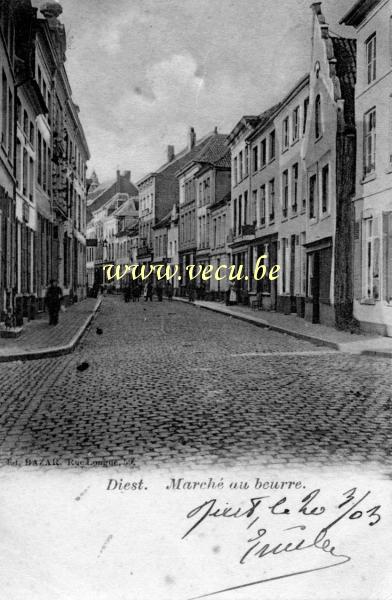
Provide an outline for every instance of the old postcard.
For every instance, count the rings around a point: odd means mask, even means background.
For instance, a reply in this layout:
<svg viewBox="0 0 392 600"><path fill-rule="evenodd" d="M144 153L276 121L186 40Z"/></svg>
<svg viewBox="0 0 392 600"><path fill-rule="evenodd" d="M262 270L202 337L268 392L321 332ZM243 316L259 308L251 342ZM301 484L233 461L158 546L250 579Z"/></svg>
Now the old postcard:
<svg viewBox="0 0 392 600"><path fill-rule="evenodd" d="M0 0L0 580L1 598L11 600L392 600L392 487L392 0L280 0L60 0Z"/></svg>

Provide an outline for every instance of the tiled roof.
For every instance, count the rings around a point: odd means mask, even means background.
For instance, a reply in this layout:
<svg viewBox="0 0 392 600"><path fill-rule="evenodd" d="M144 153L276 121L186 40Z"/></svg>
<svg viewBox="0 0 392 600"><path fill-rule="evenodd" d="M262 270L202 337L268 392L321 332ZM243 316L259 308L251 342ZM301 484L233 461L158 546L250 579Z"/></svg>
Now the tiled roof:
<svg viewBox="0 0 392 600"><path fill-rule="evenodd" d="M226 149L225 153L216 161L214 162L214 166L224 168L231 168L231 153L230 149Z"/></svg>
<svg viewBox="0 0 392 600"><path fill-rule="evenodd" d="M172 212L172 208L169 213L167 213L154 227L153 225L153 229L158 229L162 227L168 226L170 224Z"/></svg>
<svg viewBox="0 0 392 600"><path fill-rule="evenodd" d="M194 159L195 162L203 162L211 164L215 164L217 160L221 158L223 154L227 153L228 149L227 140L227 135L221 134L214 134L200 151Z"/></svg>
<svg viewBox="0 0 392 600"><path fill-rule="evenodd" d="M346 38L334 37L331 35L336 61L336 73L340 83L342 97L345 102L344 109L345 115L345 119L348 124L355 125L355 95L356 73L356 40Z"/></svg>
<svg viewBox="0 0 392 600"><path fill-rule="evenodd" d="M137 182L137 186L150 177L155 176L158 174L165 174L165 171L170 170L170 172L175 165L175 172L180 171L185 165L192 161L195 157L205 145L213 134L210 133L205 136L196 142L194 147L191 150L187 147L175 155L175 157L170 161L165 163L155 171L144 176Z"/></svg>
<svg viewBox="0 0 392 600"><path fill-rule="evenodd" d="M131 197L126 200L115 212L116 217L117 216L125 216L132 215L133 213L138 211L139 207L139 203L137 198Z"/></svg>
<svg viewBox="0 0 392 600"><path fill-rule="evenodd" d="M114 184L116 180L111 180L102 183L97 186L93 191L88 193L87 201L88 205L89 205L93 204L96 199L102 194L110 188Z"/></svg>
<svg viewBox="0 0 392 600"><path fill-rule="evenodd" d="M257 122L254 127L254 128L249 134L247 138L248 140L252 138L267 125L271 118L276 112L280 107L282 103L277 103L259 115Z"/></svg>

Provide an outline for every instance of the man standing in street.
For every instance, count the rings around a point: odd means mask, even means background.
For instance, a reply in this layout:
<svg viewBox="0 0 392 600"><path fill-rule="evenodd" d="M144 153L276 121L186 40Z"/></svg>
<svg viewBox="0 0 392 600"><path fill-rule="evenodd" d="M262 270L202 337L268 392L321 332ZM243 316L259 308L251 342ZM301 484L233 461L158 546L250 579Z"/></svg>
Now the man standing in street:
<svg viewBox="0 0 392 600"><path fill-rule="evenodd" d="M62 300L63 300L63 294L62 290L58 285L56 280L51 280L48 288L46 294L45 302L48 310L49 316L49 325L58 325L58 318Z"/></svg>

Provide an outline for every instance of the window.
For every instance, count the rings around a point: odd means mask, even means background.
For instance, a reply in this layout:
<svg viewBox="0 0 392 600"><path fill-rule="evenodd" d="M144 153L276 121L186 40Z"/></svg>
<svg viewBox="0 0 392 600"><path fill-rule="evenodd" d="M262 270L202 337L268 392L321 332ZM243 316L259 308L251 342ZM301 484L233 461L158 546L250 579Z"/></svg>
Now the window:
<svg viewBox="0 0 392 600"><path fill-rule="evenodd" d="M20 140L17 137L16 144L16 181L18 189L21 189L21 185L22 183L21 179L22 171L22 152Z"/></svg>
<svg viewBox="0 0 392 600"><path fill-rule="evenodd" d="M371 218L365 220L364 224L365 228L365 283L365 297L369 299L369 298L373 298L373 231L373 219Z"/></svg>
<svg viewBox="0 0 392 600"><path fill-rule="evenodd" d="M255 223L256 221L257 223L257 190L253 190L252 193L252 207L251 222Z"/></svg>
<svg viewBox="0 0 392 600"><path fill-rule="evenodd" d="M267 161L266 141L266 139L263 139L260 146L260 166L261 168L265 166Z"/></svg>
<svg viewBox="0 0 392 600"><path fill-rule="evenodd" d="M373 82L376 78L376 33L367 40L366 45L366 51L367 73L367 83L369 84Z"/></svg>
<svg viewBox="0 0 392 600"><path fill-rule="evenodd" d="M287 116L283 121L282 141L282 151L286 150L288 148L289 144L289 119Z"/></svg>
<svg viewBox="0 0 392 600"><path fill-rule="evenodd" d="M303 113L303 133L305 133L306 129L307 120L309 105L309 98L307 98L304 100Z"/></svg>
<svg viewBox="0 0 392 600"><path fill-rule="evenodd" d="M289 189L289 185L288 170L285 170L282 175L282 216L283 218L287 218L288 214L288 203Z"/></svg>
<svg viewBox="0 0 392 600"><path fill-rule="evenodd" d="M30 156L29 161L29 197L30 201L33 201L34 187L34 163L32 158Z"/></svg>
<svg viewBox="0 0 392 600"><path fill-rule="evenodd" d="M30 135L29 134L29 122L28 115L26 110L24 110L23 113L23 131L26 136Z"/></svg>
<svg viewBox="0 0 392 600"><path fill-rule="evenodd" d="M11 90L9 87L8 96L8 153L11 160L12 160L13 144L13 95Z"/></svg>
<svg viewBox="0 0 392 600"><path fill-rule="evenodd" d="M376 109L374 108L365 114L364 121L364 176L375 171L375 162L376 140Z"/></svg>
<svg viewBox="0 0 392 600"><path fill-rule="evenodd" d="M273 223L275 216L275 181L273 178L269 183L269 221Z"/></svg>
<svg viewBox="0 0 392 600"><path fill-rule="evenodd" d="M292 123L292 141L295 142L299 137L299 107L297 107L293 110Z"/></svg>
<svg viewBox="0 0 392 600"><path fill-rule="evenodd" d="M261 225L265 225L266 219L266 188L264 184L260 189L260 223Z"/></svg>
<svg viewBox="0 0 392 600"><path fill-rule="evenodd" d="M244 213L243 224L247 224L248 218L248 193L246 190L244 193Z"/></svg>
<svg viewBox="0 0 392 600"><path fill-rule="evenodd" d="M258 168L258 145L254 146L252 155L253 157L253 172L257 172Z"/></svg>
<svg viewBox="0 0 392 600"><path fill-rule="evenodd" d="M238 159L236 156L234 159L234 184L236 185L238 182Z"/></svg>
<svg viewBox="0 0 392 600"><path fill-rule="evenodd" d="M41 132L38 132L38 144L37 151L38 163L37 176L37 180L38 184L42 185L42 137Z"/></svg>
<svg viewBox="0 0 392 600"><path fill-rule="evenodd" d="M243 177L243 155L242 150L239 154L239 180L242 181Z"/></svg>
<svg viewBox="0 0 392 600"><path fill-rule="evenodd" d="M237 228L237 199L234 199L233 217L233 229L235 235Z"/></svg>
<svg viewBox="0 0 392 600"><path fill-rule="evenodd" d="M324 214L328 212L329 210L329 165L325 165L322 169L322 213Z"/></svg>
<svg viewBox="0 0 392 600"><path fill-rule="evenodd" d="M32 146L34 146L34 136L35 132L34 123L32 122L30 122L29 133L29 141Z"/></svg>
<svg viewBox="0 0 392 600"><path fill-rule="evenodd" d="M321 98L319 94L316 98L315 103L315 135L316 139L320 138L322 134L321 113Z"/></svg>
<svg viewBox="0 0 392 600"><path fill-rule="evenodd" d="M22 111L22 107L21 102L19 98L17 98L16 103L17 121L18 124L21 125Z"/></svg>
<svg viewBox="0 0 392 600"><path fill-rule="evenodd" d="M295 163L292 167L292 181L291 198L291 202L292 212L296 214L298 207L298 163Z"/></svg>
<svg viewBox="0 0 392 600"><path fill-rule="evenodd" d="M288 239L284 237L281 241L282 245L282 275L281 279L282 283L282 293L285 294L287 290L286 282L287 280L287 275L288 259L287 261L288 255Z"/></svg>
<svg viewBox="0 0 392 600"><path fill-rule="evenodd" d="M275 156L275 131L272 131L269 136L269 159L270 161L274 160Z"/></svg>
<svg viewBox="0 0 392 600"><path fill-rule="evenodd" d="M4 70L2 72L2 103L1 107L2 119L1 142L6 149L7 131L8 104L8 84L6 76Z"/></svg>
<svg viewBox="0 0 392 600"><path fill-rule="evenodd" d="M23 152L23 181L22 188L24 197L25 196L27 196L28 192L28 155L26 149L24 149Z"/></svg>
<svg viewBox="0 0 392 600"><path fill-rule="evenodd" d="M245 177L248 176L249 157L249 149L248 145L246 145L245 150L245 154L244 171Z"/></svg>
<svg viewBox="0 0 392 600"><path fill-rule="evenodd" d="M315 174L310 177L309 182L309 218L312 219L316 217L315 209L316 205L317 182L317 175Z"/></svg>

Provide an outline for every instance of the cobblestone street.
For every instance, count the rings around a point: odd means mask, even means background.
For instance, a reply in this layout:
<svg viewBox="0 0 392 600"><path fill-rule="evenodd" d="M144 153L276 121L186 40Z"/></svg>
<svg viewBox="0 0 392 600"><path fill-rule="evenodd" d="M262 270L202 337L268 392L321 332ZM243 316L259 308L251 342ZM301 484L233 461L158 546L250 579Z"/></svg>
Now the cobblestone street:
<svg viewBox="0 0 392 600"><path fill-rule="evenodd" d="M390 466L392 441L391 410L392 371L390 359L363 357L322 349L303 341L182 303L124 303L119 297L106 297L94 322L74 353L61 358L0 364L1 424L0 456L3 464L10 458L22 465L42 458L59 460L62 466L67 466L67 459L78 460L118 459L120 465L134 460L135 466L158 466L171 463L202 466L207 465L320 465L379 463ZM81 373L75 367L86 361L90 367ZM96 327L102 328L103 334L97 336Z"/></svg>

